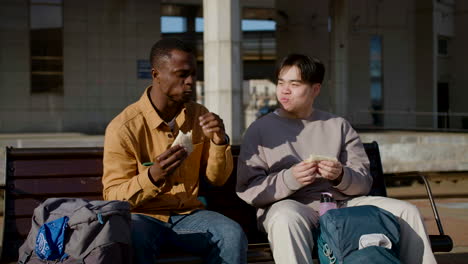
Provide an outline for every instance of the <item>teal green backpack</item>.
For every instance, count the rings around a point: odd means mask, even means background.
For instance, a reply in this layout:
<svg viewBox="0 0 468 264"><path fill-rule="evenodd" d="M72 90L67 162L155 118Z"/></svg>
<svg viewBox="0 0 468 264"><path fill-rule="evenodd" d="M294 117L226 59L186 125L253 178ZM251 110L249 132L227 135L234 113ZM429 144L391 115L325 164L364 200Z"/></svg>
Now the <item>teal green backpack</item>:
<svg viewBox="0 0 468 264"><path fill-rule="evenodd" d="M400 228L397 218L392 214L384 210L374 206L367 205L337 209L332 209L320 217L320 227L317 242L318 255L320 264L340 264L344 263L349 264L357 263L392 264L401 263L399 259ZM360 243L368 246L359 249Z"/></svg>

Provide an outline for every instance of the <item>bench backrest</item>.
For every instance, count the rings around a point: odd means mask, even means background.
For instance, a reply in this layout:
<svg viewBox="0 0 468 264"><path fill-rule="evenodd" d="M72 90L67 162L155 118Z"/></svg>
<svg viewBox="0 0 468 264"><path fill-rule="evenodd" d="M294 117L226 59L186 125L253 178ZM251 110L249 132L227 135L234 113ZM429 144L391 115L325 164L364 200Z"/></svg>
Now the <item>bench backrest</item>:
<svg viewBox="0 0 468 264"><path fill-rule="evenodd" d="M6 175L3 243L2 262L16 260L18 255L18 249L26 238L31 226L31 219L34 208L46 199L52 197L74 197L97 200L102 200L102 162L103 148L97 147L93 148L6 148Z"/></svg>
<svg viewBox="0 0 468 264"><path fill-rule="evenodd" d="M8 148L6 152L6 169L5 217L2 261L13 261L17 259L17 250L26 237L31 226L31 218L33 211L41 202L50 197L75 197L89 199L102 199L102 161L103 149L99 147L89 148ZM255 209L241 200L235 193L236 165L233 172L226 185L219 187L214 187L202 182L200 190L200 195L205 197L209 209L219 212L237 221L244 229L249 238L249 243L256 243L267 242L265 235L257 230ZM364 144L367 153L371 161L371 173L375 179L371 194L386 196L381 160L377 143L373 142ZM240 151L239 146L232 146L235 165Z"/></svg>

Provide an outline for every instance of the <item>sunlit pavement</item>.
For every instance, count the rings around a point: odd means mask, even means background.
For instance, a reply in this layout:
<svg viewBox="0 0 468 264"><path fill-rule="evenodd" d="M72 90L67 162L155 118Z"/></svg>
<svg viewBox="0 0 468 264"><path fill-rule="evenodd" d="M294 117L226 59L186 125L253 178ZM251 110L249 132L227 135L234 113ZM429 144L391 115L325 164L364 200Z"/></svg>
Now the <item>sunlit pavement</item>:
<svg viewBox="0 0 468 264"><path fill-rule="evenodd" d="M451 198L439 199L435 199L440 217L442 221L443 228L446 234L452 237L454 244L454 249L448 253L437 253L436 257L439 264L468 264L468 198ZM429 234L438 234L438 230L429 201L424 199L419 199L415 200L407 200L418 207L424 218Z"/></svg>

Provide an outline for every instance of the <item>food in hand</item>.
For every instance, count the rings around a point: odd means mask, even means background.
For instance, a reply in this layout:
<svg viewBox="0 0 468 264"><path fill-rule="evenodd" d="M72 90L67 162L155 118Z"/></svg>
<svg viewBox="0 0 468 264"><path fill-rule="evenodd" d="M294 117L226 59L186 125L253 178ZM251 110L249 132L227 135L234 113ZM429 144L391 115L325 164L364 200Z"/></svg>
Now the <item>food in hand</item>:
<svg viewBox="0 0 468 264"><path fill-rule="evenodd" d="M326 161L338 161L336 157L333 157L321 155L311 154L308 159L304 160L306 162L312 162L316 161L316 162L325 160Z"/></svg>
<svg viewBox="0 0 468 264"><path fill-rule="evenodd" d="M179 132L175 140L172 144L171 147L176 146L174 145L179 145L185 148L188 154L190 154L193 150L192 135L192 131L190 131L184 134L182 131L179 131Z"/></svg>

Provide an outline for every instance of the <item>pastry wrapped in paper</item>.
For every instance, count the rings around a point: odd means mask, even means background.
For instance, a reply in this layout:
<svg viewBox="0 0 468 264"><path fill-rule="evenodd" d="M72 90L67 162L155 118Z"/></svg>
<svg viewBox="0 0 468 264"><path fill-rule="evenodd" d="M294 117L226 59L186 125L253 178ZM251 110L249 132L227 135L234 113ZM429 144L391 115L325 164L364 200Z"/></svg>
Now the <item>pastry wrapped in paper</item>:
<svg viewBox="0 0 468 264"><path fill-rule="evenodd" d="M182 131L179 131L179 132L175 140L172 144L171 147L176 146L174 145L179 145L185 148L188 154L190 154L193 150L192 135L192 131L190 131L184 134Z"/></svg>
<svg viewBox="0 0 468 264"><path fill-rule="evenodd" d="M308 159L304 160L305 162L324 161L322 160L329 161L339 161L335 158L337 157L324 156L324 155L311 154Z"/></svg>

